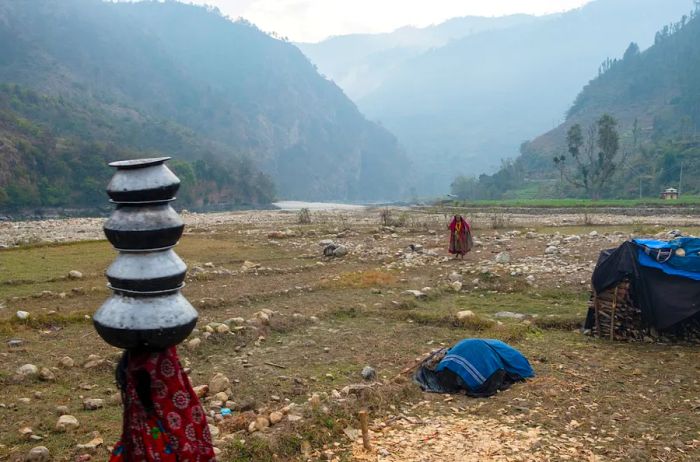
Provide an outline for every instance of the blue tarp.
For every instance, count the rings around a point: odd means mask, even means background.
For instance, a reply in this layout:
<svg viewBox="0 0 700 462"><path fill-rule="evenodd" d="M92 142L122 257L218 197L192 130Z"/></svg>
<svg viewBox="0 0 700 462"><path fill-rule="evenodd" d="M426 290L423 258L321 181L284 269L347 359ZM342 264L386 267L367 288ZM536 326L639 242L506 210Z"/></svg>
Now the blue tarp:
<svg viewBox="0 0 700 462"><path fill-rule="evenodd" d="M534 372L528 361L520 352L501 341L490 339L464 339L451 348L435 369L438 373L446 368L458 375L471 390L477 390L497 371L504 370L511 376L523 379L533 377Z"/></svg>
<svg viewBox="0 0 700 462"><path fill-rule="evenodd" d="M700 280L700 238L680 238L672 241L661 241L649 239L634 239L633 241L638 248L638 261L640 265L653 268L658 269L669 275L683 277L695 280Z"/></svg>

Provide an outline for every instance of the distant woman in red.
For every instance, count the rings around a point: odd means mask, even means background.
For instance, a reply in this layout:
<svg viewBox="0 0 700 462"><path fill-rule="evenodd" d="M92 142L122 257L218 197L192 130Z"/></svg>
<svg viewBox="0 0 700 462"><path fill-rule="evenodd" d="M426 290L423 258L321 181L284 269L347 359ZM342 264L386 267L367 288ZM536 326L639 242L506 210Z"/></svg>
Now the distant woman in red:
<svg viewBox="0 0 700 462"><path fill-rule="evenodd" d="M455 215L448 227L450 231L450 237L449 252L455 255L455 258L462 258L463 260L465 254L470 251L473 246L473 242L471 234L471 229L469 223L460 215Z"/></svg>

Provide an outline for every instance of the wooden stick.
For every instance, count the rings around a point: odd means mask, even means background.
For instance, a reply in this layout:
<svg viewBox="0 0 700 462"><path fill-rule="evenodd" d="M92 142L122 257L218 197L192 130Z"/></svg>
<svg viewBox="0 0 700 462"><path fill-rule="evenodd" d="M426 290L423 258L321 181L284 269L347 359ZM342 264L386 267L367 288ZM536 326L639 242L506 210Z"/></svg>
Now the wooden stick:
<svg viewBox="0 0 700 462"><path fill-rule="evenodd" d="M615 310L616 310L618 291L619 286L616 286L615 291L613 296L612 311L611 319L610 334L610 340L614 340Z"/></svg>
<svg viewBox="0 0 700 462"><path fill-rule="evenodd" d="M365 410L361 410L359 413L359 418L361 427L363 443L363 446L366 451L370 451L371 447L369 436L368 421L368 412Z"/></svg>

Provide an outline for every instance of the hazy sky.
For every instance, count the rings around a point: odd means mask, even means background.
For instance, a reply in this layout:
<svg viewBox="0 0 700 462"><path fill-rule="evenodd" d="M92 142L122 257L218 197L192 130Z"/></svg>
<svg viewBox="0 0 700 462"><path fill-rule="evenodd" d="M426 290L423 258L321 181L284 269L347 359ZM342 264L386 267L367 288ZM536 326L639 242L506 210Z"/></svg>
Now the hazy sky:
<svg viewBox="0 0 700 462"><path fill-rule="evenodd" d="M243 17L254 23L261 29L267 32L275 32L294 41L318 41L329 36L360 32L387 32L405 25L424 26L440 22L453 17L471 15L496 16L514 13L542 14L567 10L581 6L591 0L182 0L189 3L206 4L216 6L224 13L234 18Z"/></svg>

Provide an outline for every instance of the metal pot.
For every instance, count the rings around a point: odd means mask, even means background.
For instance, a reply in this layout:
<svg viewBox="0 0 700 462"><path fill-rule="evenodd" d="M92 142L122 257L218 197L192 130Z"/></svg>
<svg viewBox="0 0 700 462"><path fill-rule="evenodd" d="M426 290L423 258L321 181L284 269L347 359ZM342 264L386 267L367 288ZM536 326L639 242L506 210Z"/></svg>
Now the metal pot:
<svg viewBox="0 0 700 462"><path fill-rule="evenodd" d="M108 164L117 169L107 188L107 193L114 203L138 203L168 201L173 199L180 186L180 181L168 167L163 164L171 157L162 157L158 158L119 161Z"/></svg>
<svg viewBox="0 0 700 462"><path fill-rule="evenodd" d="M172 250L140 253L130 252L122 252L106 271L106 275L112 289L116 290L134 292L159 292L181 288L186 275L187 266L179 256Z"/></svg>
<svg viewBox="0 0 700 462"><path fill-rule="evenodd" d="M196 311L192 306L178 291L168 295L152 297L137 297L115 294L108 299L94 315L93 320L96 329L100 336L108 343L116 347L128 349L139 348L164 349L182 342L192 331L196 324L198 316Z"/></svg>
<svg viewBox="0 0 700 462"><path fill-rule="evenodd" d="M118 206L104 226L104 231L107 238L116 249L124 251L152 250L170 248L178 242L184 230L184 222L169 204L141 205L122 205Z"/></svg>

